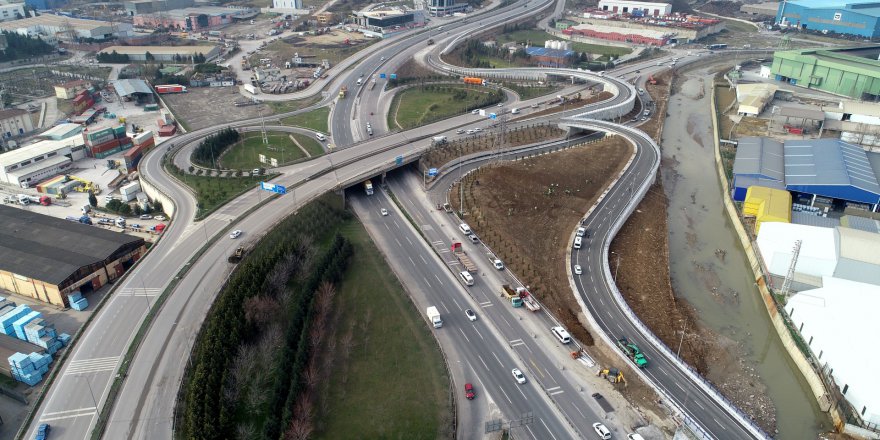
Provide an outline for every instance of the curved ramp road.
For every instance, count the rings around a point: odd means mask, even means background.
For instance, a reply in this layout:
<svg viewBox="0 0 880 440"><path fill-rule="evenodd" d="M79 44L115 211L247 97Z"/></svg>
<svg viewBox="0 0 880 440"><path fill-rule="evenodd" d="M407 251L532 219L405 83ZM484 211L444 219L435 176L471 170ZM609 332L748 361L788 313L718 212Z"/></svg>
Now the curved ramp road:
<svg viewBox="0 0 880 440"><path fill-rule="evenodd" d="M190 267L155 318L134 359L108 423L104 438L172 438L172 407L194 338L216 293L230 270L224 259L238 243L255 239L294 209L329 190L345 187L397 167L396 158L403 156L404 164L415 159L429 146L424 139L434 133L444 132L469 121L465 115L417 129L415 140L412 132L391 134L336 151L316 159L279 169L282 175L274 182L288 187L288 194L265 204L233 225L245 233L238 241L221 236ZM76 439L89 437L124 355L150 305L197 251L214 235L231 226L240 216L266 199L266 195L254 189L227 204L201 222L192 222L196 207L192 195L161 170L161 155L189 144L224 126L245 127L260 125L258 117L202 129L174 138L148 154L142 162L142 176L176 202L175 220L148 256L127 275L89 328L85 330L64 364L59 366L58 377L38 408L27 435L31 438L38 423L52 423L54 437ZM719 438L745 438L745 431L724 407L709 405L715 400L690 397L703 393L690 376L677 373L678 364L657 361L650 369L652 383L667 390L681 389L671 397L702 423L706 430ZM632 86L612 78L603 78L619 92L610 102L586 107L578 112L602 116L608 108L617 109L632 103ZM601 123L604 130L618 133L636 142L642 154L649 154L639 132L612 123ZM524 15L518 4L495 12L492 18L497 23ZM608 263L597 254L587 273L607 280ZM448 25L457 35L487 27L472 17L468 24ZM626 173L633 179L647 181L652 172L649 165L635 165ZM546 74L575 75L594 82L597 76L585 72L544 69ZM539 75L535 70L502 69L496 72L505 75ZM631 211L636 198L606 197L604 204L616 200ZM608 313L625 314L625 307L613 312L613 296L605 298ZM318 105L277 117L308 111L332 100L329 96ZM606 296L615 293L611 283L599 293ZM608 241L613 227L594 239ZM502 377L480 378L484 380L508 380ZM719 425L715 428L706 420L714 420ZM649 356L660 358L648 347ZM374 63L379 51L367 61ZM396 43L406 45L406 37ZM357 68L348 78L355 78ZM582 123L599 124L596 120Z"/></svg>

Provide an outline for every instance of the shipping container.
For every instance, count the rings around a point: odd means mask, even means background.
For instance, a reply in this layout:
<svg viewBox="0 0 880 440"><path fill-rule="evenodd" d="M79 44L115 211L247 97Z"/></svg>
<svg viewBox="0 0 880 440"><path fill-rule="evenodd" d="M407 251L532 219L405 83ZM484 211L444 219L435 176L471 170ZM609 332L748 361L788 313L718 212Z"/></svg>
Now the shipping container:
<svg viewBox="0 0 880 440"><path fill-rule="evenodd" d="M107 151L118 148L120 144L120 140L116 139L109 139L111 140L97 144L91 145L88 147L90 152L94 155L100 153L106 152Z"/></svg>
<svg viewBox="0 0 880 440"><path fill-rule="evenodd" d="M141 133L134 136L133 141L135 145L139 145L143 143L153 139L153 132L151 131L145 131Z"/></svg>

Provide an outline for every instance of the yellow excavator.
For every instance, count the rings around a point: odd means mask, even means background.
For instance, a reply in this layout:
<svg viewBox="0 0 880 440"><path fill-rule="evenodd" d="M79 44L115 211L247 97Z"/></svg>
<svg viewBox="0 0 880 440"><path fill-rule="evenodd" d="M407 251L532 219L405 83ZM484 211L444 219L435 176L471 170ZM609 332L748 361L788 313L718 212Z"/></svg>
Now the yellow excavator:
<svg viewBox="0 0 880 440"><path fill-rule="evenodd" d="M99 185L93 182L71 175L65 175L67 181L72 180L82 183L84 185L73 188L78 192L85 192L83 193L91 192L96 195L101 194L101 189Z"/></svg>
<svg viewBox="0 0 880 440"><path fill-rule="evenodd" d="M615 368L607 368L605 369L601 369L597 372L597 376L602 377L608 380L612 383L623 383L625 386L627 382L624 377L623 372Z"/></svg>

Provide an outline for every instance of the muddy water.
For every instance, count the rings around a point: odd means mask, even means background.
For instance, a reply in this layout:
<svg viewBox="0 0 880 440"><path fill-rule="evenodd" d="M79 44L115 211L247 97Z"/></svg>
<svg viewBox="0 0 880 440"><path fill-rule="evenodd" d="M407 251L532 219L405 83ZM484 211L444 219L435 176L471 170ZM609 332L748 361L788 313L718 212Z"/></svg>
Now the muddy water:
<svg viewBox="0 0 880 440"><path fill-rule="evenodd" d="M712 74L705 67L686 74L680 81L681 87L671 97L663 134L663 183L669 199L669 258L672 281L677 294L685 298L697 309L704 324L737 343L766 385L768 394L777 408L778 439L817 439L817 433L830 427L827 417L819 411L808 387L789 358L768 318L737 237L720 202L722 196L714 162L709 96ZM721 365L713 373L723 374Z"/></svg>

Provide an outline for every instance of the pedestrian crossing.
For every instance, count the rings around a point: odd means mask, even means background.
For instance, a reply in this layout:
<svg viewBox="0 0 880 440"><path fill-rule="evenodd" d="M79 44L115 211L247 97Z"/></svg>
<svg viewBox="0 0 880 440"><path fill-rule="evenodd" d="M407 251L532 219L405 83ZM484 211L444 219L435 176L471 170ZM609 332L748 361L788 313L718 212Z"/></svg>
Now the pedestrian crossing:
<svg viewBox="0 0 880 440"><path fill-rule="evenodd" d="M70 363L64 373L64 375L69 375L89 373L104 371L111 371L115 369L120 359L119 355L114 357L97 358L89 359L75 360Z"/></svg>
<svg viewBox="0 0 880 440"><path fill-rule="evenodd" d="M129 296L150 297L154 297L160 294L160 288L124 288L117 292L116 296Z"/></svg>

